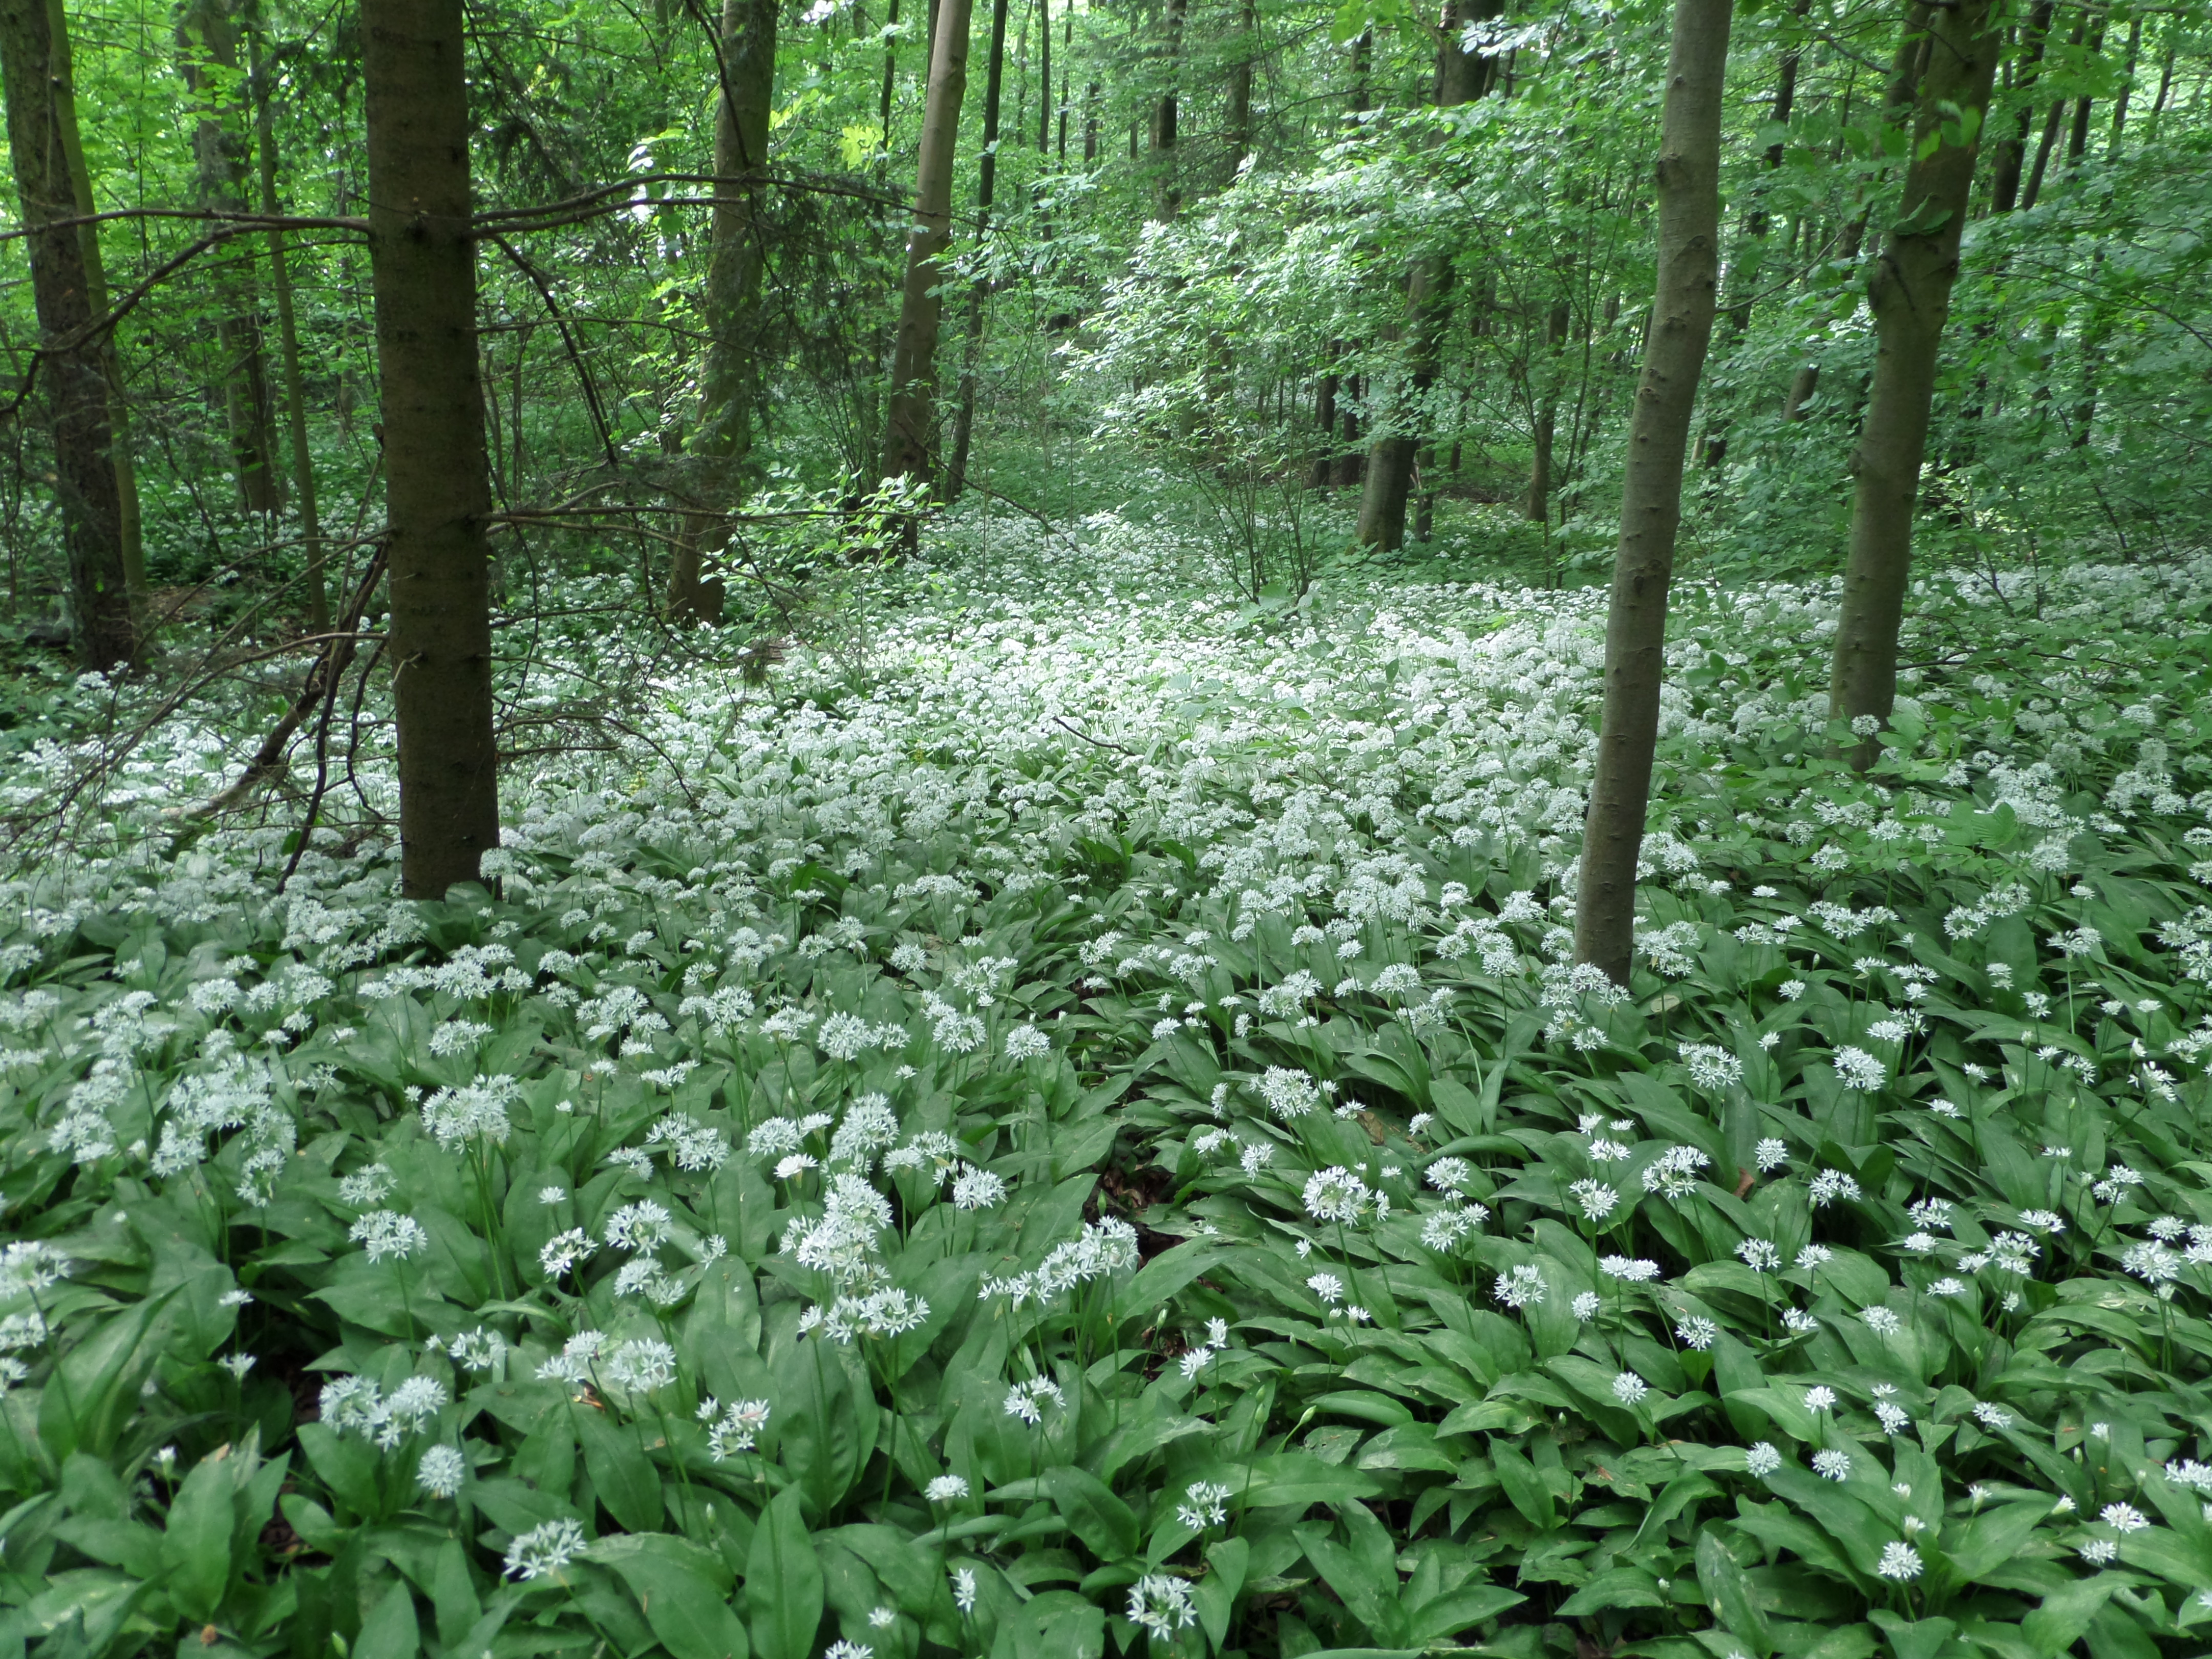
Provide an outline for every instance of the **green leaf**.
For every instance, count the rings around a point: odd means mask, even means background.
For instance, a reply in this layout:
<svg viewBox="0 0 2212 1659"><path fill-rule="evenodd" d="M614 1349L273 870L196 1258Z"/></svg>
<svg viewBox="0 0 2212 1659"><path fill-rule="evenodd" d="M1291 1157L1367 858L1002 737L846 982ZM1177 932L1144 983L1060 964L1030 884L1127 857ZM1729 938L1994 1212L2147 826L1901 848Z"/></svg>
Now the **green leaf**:
<svg viewBox="0 0 2212 1659"><path fill-rule="evenodd" d="M1695 1554L1698 1582L1705 1593L1710 1607L1723 1626L1752 1649L1757 1659L1766 1659L1774 1650L1772 1637L1765 1617L1754 1601L1750 1583L1743 1570L1724 1547L1717 1529L1708 1526L1698 1537Z"/></svg>
<svg viewBox="0 0 2212 1659"><path fill-rule="evenodd" d="M1395 1549L1388 1534L1364 1506L1354 1504L1344 1507L1349 1543L1340 1543L1317 1528L1298 1528L1294 1534L1305 1554L1346 1607L1371 1634L1386 1644L1403 1640L1406 1618L1400 1602Z"/></svg>
<svg viewBox="0 0 2212 1659"><path fill-rule="evenodd" d="M351 1646L350 1659L413 1659L420 1649L420 1634L410 1589L404 1581L394 1583L362 1622L358 1636Z"/></svg>
<svg viewBox="0 0 2212 1659"><path fill-rule="evenodd" d="M2015 1558L2038 1524L2050 1514L2050 1504L2039 1501L2008 1504L1975 1517L1966 1525L1957 1540L1944 1547L1954 1570L1963 1583L1976 1583Z"/></svg>
<svg viewBox="0 0 2212 1659"><path fill-rule="evenodd" d="M744 1629L721 1594L706 1575L658 1549L641 1549L613 1555L609 1563L636 1597L655 1636L676 1659L748 1659L749 1645Z"/></svg>
<svg viewBox="0 0 2212 1659"><path fill-rule="evenodd" d="M577 1413L575 1421L593 1492L605 1509L625 1530L638 1533L655 1531L662 1525L664 1512L661 1480L657 1466L651 1461L635 1429L618 1426L599 1410L584 1409Z"/></svg>
<svg viewBox="0 0 2212 1659"><path fill-rule="evenodd" d="M1063 1465L1045 1471L1042 1481L1073 1534L1103 1562L1113 1563L1134 1553L1138 1547L1140 1523L1130 1507L1094 1475L1077 1467Z"/></svg>
<svg viewBox="0 0 2212 1659"><path fill-rule="evenodd" d="M1506 1496L1524 1519L1541 1531L1550 1531L1559 1523L1553 1497L1527 1458L1510 1444L1494 1437L1489 1442L1493 1466Z"/></svg>
<svg viewBox="0 0 2212 1659"><path fill-rule="evenodd" d="M1662 1607L1667 1604L1653 1575L1641 1567L1614 1567L1595 1575L1559 1608L1561 1617L1583 1616L1613 1608Z"/></svg>
<svg viewBox="0 0 2212 1659"><path fill-rule="evenodd" d="M226 1448L225 1455L210 1455L189 1473L169 1508L161 1554L169 1574L169 1592L179 1610L195 1621L210 1622L224 1599L230 1576L234 1481Z"/></svg>
<svg viewBox="0 0 2212 1659"><path fill-rule="evenodd" d="M811 1659L814 1636L825 1603L822 1570L808 1537L802 1514L802 1493L795 1486L779 1494L759 1519L748 1554L744 1586L754 1650L761 1659Z"/></svg>
<svg viewBox="0 0 2212 1659"><path fill-rule="evenodd" d="M1480 1584L1463 1587L1436 1596L1413 1611L1408 1617L1407 1639L1428 1646L1495 1617L1527 1600L1522 1594L1498 1585Z"/></svg>

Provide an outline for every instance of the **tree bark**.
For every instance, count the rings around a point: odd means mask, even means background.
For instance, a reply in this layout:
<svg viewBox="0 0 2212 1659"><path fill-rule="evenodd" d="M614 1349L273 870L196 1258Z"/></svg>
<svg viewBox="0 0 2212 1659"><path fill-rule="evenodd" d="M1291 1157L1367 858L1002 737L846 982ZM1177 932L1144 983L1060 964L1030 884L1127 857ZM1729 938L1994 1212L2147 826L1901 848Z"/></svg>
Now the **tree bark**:
<svg viewBox="0 0 2212 1659"><path fill-rule="evenodd" d="M243 114L226 90L238 75L240 26L229 0L191 0L179 17L178 40L182 76L196 106L192 140L201 206L211 211L241 212L249 201ZM216 336L222 367L222 391L241 505L249 512L273 513L281 504L271 405L256 288L250 264L241 256L216 278Z"/></svg>
<svg viewBox="0 0 2212 1659"><path fill-rule="evenodd" d="M33 304L41 338L36 367L54 453L54 477L70 584L72 644L82 665L98 672L140 662L141 648L125 560L123 514L110 410L111 385L100 341L93 337L95 313L81 227L70 222L80 214L58 94L70 85L58 68L66 56L46 0L0 0L0 89L31 270Z"/></svg>
<svg viewBox="0 0 2212 1659"><path fill-rule="evenodd" d="M969 284L965 354L959 385L953 455L945 491L946 501L955 501L965 489L975 407L977 365L985 327L984 307L988 283L979 279ZM979 239L988 234L995 185L995 148L999 137L1005 39L1009 0L994 0L987 63L982 152L979 169L977 204Z"/></svg>
<svg viewBox="0 0 2212 1659"><path fill-rule="evenodd" d="M760 368L765 331L761 297L766 253L764 170L769 149L779 9L775 0L725 0L715 57L719 88L714 147L715 204L712 212L703 312L708 338L701 372L700 407L686 452L701 464L698 492L718 509L734 496L757 436L764 380ZM665 608L673 620L717 621L726 596L721 579L703 575L703 543L722 522L717 512L687 515L672 553Z"/></svg>
<svg viewBox="0 0 2212 1659"><path fill-rule="evenodd" d="M1576 924L1576 957L1626 985L1632 958L1637 867L1649 800L1662 686L1668 600L1690 425L1717 302L1720 127L1732 0L1675 0L1657 178L1657 279L1650 335L1640 371L1623 483L1622 519L1610 599L1600 737L1579 872Z"/></svg>
<svg viewBox="0 0 2212 1659"><path fill-rule="evenodd" d="M1368 456L1355 538L1359 544L1395 550L1404 544L1407 507L1420 443L1415 429L1421 410L1438 374L1443 331L1454 273L1449 255L1434 253L1417 259L1408 279L1406 335L1410 348L1405 370L1405 390L1385 431L1373 439ZM1436 92L1437 107L1452 107L1478 94L1474 58L1460 50L1457 7L1448 3L1442 13Z"/></svg>
<svg viewBox="0 0 2212 1659"><path fill-rule="evenodd" d="M478 351L462 0L362 0L370 258L381 391L395 713L398 728L403 894L410 898L441 898L453 884L480 879L482 855L499 843L486 520L490 507Z"/></svg>
<svg viewBox="0 0 2212 1659"><path fill-rule="evenodd" d="M2033 93L2040 74L2040 66L2051 21L2053 0L2038 0L2027 23L2021 43L2020 65L2013 89L2021 100L2014 132L2000 142L1993 160L1991 210L1998 215L2013 211L2018 201L2027 143L2033 123Z"/></svg>
<svg viewBox="0 0 2212 1659"><path fill-rule="evenodd" d="M1229 160L1230 178L1235 179L1253 148L1252 100L1254 64L1260 44L1255 0L1242 0L1239 33L1228 72L1226 125L1230 152Z"/></svg>
<svg viewBox="0 0 2212 1659"><path fill-rule="evenodd" d="M331 625L325 556L320 529L317 487L307 422L301 356L283 232L273 229L269 234L272 287L278 319L280 357L294 483L305 554L305 576L311 633L326 634ZM262 212L273 218L280 213L276 143L267 68L262 58L258 29L248 29L249 67L253 95Z"/></svg>
<svg viewBox="0 0 2212 1659"><path fill-rule="evenodd" d="M971 0L939 0L939 21L933 51L918 165L914 223L908 243L906 271L894 356L892 386L881 474L886 480L908 477L923 483L931 481L935 414L935 361L942 307L936 291L942 277L937 261L950 242L951 183L969 46Z"/></svg>
<svg viewBox="0 0 2212 1659"><path fill-rule="evenodd" d="M1912 155L1900 205L1868 286L1878 347L1872 384L1851 469L1856 478L1849 549L1830 679L1832 718L1886 722L1893 708L1898 638L1909 575L1911 532L1943 330L1956 274L1978 146L1960 126L1956 112L1986 110L1994 79L2000 37L1990 26L1991 0L1962 0L1930 14L1931 51L1920 81ZM1867 735L1848 750L1855 766L1870 766L1880 751L1877 739Z"/></svg>
<svg viewBox="0 0 2212 1659"><path fill-rule="evenodd" d="M1179 81L1188 0L1167 0L1164 52L1168 82L1153 109L1150 128L1150 167L1153 178L1154 200L1153 219L1171 220L1179 211L1181 202L1178 156L1180 105Z"/></svg>

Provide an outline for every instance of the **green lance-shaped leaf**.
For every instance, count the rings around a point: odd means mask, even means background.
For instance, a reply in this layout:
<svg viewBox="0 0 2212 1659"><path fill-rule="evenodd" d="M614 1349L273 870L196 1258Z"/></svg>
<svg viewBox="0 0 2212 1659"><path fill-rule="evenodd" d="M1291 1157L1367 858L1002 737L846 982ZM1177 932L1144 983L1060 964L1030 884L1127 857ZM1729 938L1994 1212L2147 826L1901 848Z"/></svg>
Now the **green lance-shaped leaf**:
<svg viewBox="0 0 2212 1659"><path fill-rule="evenodd" d="M811 1659L813 1639L825 1603L823 1572L803 1521L801 1492L794 1486L780 1494L760 1517L748 1556L745 1590L754 1650L763 1659Z"/></svg>

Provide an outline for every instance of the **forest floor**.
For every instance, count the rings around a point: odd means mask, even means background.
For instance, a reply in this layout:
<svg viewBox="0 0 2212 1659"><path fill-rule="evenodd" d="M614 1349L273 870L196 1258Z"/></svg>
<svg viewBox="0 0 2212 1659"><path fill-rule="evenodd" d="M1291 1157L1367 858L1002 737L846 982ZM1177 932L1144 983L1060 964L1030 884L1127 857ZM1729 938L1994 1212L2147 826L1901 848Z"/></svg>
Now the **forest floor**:
<svg viewBox="0 0 2212 1659"><path fill-rule="evenodd" d="M28 1605L47 1628L156 1579L128 1616L274 1629L270 1582L350 1573L318 1615L349 1638L424 1601L451 1650L726 1652L808 1659L826 1631L882 1656L1130 1645L1282 1653L1468 1643L1518 1658L1634 1638L1646 1653L1938 1656L1964 1631L1998 1652L2138 1654L2209 1618L2212 1212L2203 1057L2212 1053L2212 718L2201 679L2212 563L1931 574L1915 592L1895 748L1870 778L1824 759L1828 586L1685 586L1678 598L1636 981L1625 994L1570 967L1571 881L1601 655L1602 594L1340 574L1298 600L1244 601L1184 541L1107 513L1068 532L966 519L758 689L721 666L668 670L618 754L549 757L510 776L496 894L399 904L387 837L324 830L281 895L286 831L183 828L244 750L216 715L173 718L108 783L109 849L24 870L0 929L1 1121L18 1386L0 1471L24 1497L52 1489L30 1428L101 1463L9 1536L55 1576ZM604 641L548 635L516 702L552 709L592 682ZM201 1561L175 1519L186 1501L234 1515L238 1559ZM9 764L19 812L92 752L60 744ZM136 1525L167 1507L167 1553L82 1521Z"/></svg>

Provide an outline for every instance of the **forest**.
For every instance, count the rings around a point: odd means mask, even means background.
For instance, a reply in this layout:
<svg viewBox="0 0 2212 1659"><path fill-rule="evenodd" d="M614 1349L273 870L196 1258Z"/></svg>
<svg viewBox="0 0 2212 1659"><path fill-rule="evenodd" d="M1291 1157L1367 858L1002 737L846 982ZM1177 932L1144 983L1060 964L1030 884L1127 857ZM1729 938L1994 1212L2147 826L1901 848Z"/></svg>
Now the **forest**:
<svg viewBox="0 0 2212 1659"><path fill-rule="evenodd" d="M0 0L0 1659L2183 1659L2212 1651L2212 16L2189 0Z"/></svg>

